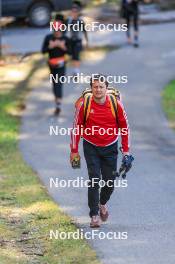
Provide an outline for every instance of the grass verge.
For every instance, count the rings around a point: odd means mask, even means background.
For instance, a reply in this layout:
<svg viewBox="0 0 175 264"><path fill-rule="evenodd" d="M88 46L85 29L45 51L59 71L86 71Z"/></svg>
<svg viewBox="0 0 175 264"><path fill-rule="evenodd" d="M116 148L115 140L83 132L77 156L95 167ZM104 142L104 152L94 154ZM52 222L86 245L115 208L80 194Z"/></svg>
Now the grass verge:
<svg viewBox="0 0 175 264"><path fill-rule="evenodd" d="M20 121L20 116L25 106L24 102L26 95L33 87L37 87L43 78L43 76L47 76L47 70L42 61L40 55L33 55L26 62L16 63L2 67L0 75L1 80L0 97L0 261L1 264L17 264L36 263L47 264L74 264L98 264L99 262L96 257L95 253L85 241L72 239L68 240L53 239L49 239L49 233L51 229L67 232L73 232L77 230L76 226L68 216L62 212L60 208L54 203L47 193L46 189L42 186L36 174L24 161L18 148Z"/></svg>
<svg viewBox="0 0 175 264"><path fill-rule="evenodd" d="M175 80L173 80L167 85L162 94L163 102L163 107L167 117L170 123L171 129L172 127L175 131Z"/></svg>

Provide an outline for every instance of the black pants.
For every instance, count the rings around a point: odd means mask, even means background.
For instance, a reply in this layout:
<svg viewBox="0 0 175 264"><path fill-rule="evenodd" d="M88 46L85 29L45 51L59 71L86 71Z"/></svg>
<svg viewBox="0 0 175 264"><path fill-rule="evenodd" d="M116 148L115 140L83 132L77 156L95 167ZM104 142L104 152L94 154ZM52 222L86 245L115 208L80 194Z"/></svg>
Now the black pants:
<svg viewBox="0 0 175 264"><path fill-rule="evenodd" d="M55 98L59 98L61 99L63 95L62 88L63 84L60 82L60 78L61 76L65 76L65 67L53 67L49 66L50 68L50 72L52 75L53 73L54 80L53 78L52 79L52 85L53 91ZM57 77L58 78L58 82L57 82L54 81L55 78L56 81L57 81Z"/></svg>
<svg viewBox="0 0 175 264"><path fill-rule="evenodd" d="M80 61L80 54L83 49L82 42L81 40L72 40L70 41L71 49L72 60Z"/></svg>
<svg viewBox="0 0 175 264"><path fill-rule="evenodd" d="M114 189L114 180L116 179L117 167L117 157L118 155L117 142L109 146L105 147L99 147L95 146L84 140L83 143L84 154L87 165L90 183L88 189L88 205L90 209L90 218L94 215L98 215L99 211L99 201L102 205L106 204L110 197ZM106 184L103 188L102 186L100 193L99 192L100 185L99 184L100 179L104 180L105 183L109 182L110 179L110 187ZM92 181L96 178L96 180Z"/></svg>
<svg viewBox="0 0 175 264"><path fill-rule="evenodd" d="M138 32L138 12L137 10L133 11L127 10L126 13L126 21L128 30L127 33L128 37L130 37L130 29L131 21L133 18L133 23L135 32Z"/></svg>

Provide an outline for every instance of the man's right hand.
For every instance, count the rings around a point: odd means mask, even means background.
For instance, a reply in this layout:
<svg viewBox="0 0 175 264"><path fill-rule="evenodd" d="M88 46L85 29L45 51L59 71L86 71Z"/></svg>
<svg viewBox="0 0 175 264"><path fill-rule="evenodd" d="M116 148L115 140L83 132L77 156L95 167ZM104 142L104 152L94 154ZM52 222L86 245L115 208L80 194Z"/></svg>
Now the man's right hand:
<svg viewBox="0 0 175 264"><path fill-rule="evenodd" d="M49 45L49 49L52 49L56 47L56 43L57 42L50 40Z"/></svg>
<svg viewBox="0 0 175 264"><path fill-rule="evenodd" d="M70 156L70 161L72 168L73 166L73 162L75 162L75 160L79 160L80 162L80 156L78 152L76 153L72 153L71 151Z"/></svg>
<svg viewBox="0 0 175 264"><path fill-rule="evenodd" d="M60 48L65 51L66 49L65 41L61 40L63 41L59 40L56 40L56 46Z"/></svg>
<svg viewBox="0 0 175 264"><path fill-rule="evenodd" d="M70 156L70 163L72 163L72 162L76 157L80 157L79 153L78 152L76 153L72 153L71 151Z"/></svg>

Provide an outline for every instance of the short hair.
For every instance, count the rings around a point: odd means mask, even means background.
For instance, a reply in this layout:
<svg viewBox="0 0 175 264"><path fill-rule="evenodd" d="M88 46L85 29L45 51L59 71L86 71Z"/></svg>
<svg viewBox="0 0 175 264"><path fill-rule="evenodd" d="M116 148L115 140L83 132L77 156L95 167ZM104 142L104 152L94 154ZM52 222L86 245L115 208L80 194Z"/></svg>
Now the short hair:
<svg viewBox="0 0 175 264"><path fill-rule="evenodd" d="M64 16L61 14L56 14L55 19L57 21L65 22L64 21Z"/></svg>
<svg viewBox="0 0 175 264"><path fill-rule="evenodd" d="M108 77L103 74L99 73L95 74L92 74L92 76L90 80L90 84L91 88L94 81L98 81L102 83L105 83L107 88L108 88L109 82L108 84L107 78Z"/></svg>
<svg viewBox="0 0 175 264"><path fill-rule="evenodd" d="M79 1L73 1L72 8L73 9L77 9L79 12L81 10L82 6L81 2Z"/></svg>

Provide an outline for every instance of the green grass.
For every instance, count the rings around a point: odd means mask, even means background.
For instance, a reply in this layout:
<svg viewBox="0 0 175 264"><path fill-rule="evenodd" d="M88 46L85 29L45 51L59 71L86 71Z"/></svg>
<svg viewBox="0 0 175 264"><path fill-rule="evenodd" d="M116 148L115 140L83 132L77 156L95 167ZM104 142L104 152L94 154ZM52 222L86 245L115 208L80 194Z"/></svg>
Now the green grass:
<svg viewBox="0 0 175 264"><path fill-rule="evenodd" d="M167 117L170 123L170 125L174 130L175 128L175 80L173 80L167 85L162 94L163 102L163 107Z"/></svg>
<svg viewBox="0 0 175 264"><path fill-rule="evenodd" d="M109 4L113 3L119 5L120 4L120 0L91 0L93 1L88 1L86 5L86 6L90 7L99 6L105 4Z"/></svg>
<svg viewBox="0 0 175 264"><path fill-rule="evenodd" d="M41 58L38 56L33 56L28 62L16 65L4 67L2 69L0 96L0 264L25 264L29 263L54 264L98 264L99 262L96 257L96 254L84 240L65 240L49 239L49 234L50 230L69 231L76 231L77 229L72 221L52 200L47 193L46 189L41 184L36 173L24 162L18 147L21 110L25 107L24 102L26 95L34 86L39 84L45 75L46 76L47 70L43 65ZM12 72L18 70L19 78L16 78ZM14 76L10 80L8 74L10 73ZM22 79L21 74L24 75Z"/></svg>

